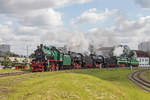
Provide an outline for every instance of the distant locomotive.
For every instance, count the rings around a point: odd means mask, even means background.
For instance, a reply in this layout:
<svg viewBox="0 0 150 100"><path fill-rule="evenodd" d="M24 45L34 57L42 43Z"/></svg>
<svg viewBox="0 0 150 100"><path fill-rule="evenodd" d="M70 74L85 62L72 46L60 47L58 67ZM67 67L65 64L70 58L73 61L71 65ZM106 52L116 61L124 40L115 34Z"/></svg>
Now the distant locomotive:
<svg viewBox="0 0 150 100"><path fill-rule="evenodd" d="M71 58L71 61L73 68L79 69L80 68L84 68L83 57L84 56L80 53L72 52L70 51L68 52Z"/></svg>
<svg viewBox="0 0 150 100"><path fill-rule="evenodd" d="M105 59L105 66L103 67L117 67L117 61L116 57L108 57L106 58Z"/></svg>
<svg viewBox="0 0 150 100"><path fill-rule="evenodd" d="M107 58L106 59L106 67L127 67L131 66L138 67L139 63L136 59L135 57L134 59L134 54L127 45L120 45L116 46L113 48L111 57Z"/></svg>
<svg viewBox="0 0 150 100"><path fill-rule="evenodd" d="M94 55L92 56L94 64L97 68L102 67L104 67L105 62L105 58L101 55Z"/></svg>
<svg viewBox="0 0 150 100"><path fill-rule="evenodd" d="M104 57L101 55L97 55L91 54L88 56L89 55L85 55L83 59L84 59L84 66L87 68L95 68L100 67L100 65L101 63L103 67L104 65L103 66L104 62Z"/></svg>
<svg viewBox="0 0 150 100"><path fill-rule="evenodd" d="M125 58L119 57L121 58L117 58L117 65L121 67L130 67L131 64L133 67L138 67L139 63L135 58Z"/></svg>
<svg viewBox="0 0 150 100"><path fill-rule="evenodd" d="M105 58L105 67L130 67L132 65L134 67L138 67L139 63L135 58L131 58L119 57L111 57L109 58Z"/></svg>

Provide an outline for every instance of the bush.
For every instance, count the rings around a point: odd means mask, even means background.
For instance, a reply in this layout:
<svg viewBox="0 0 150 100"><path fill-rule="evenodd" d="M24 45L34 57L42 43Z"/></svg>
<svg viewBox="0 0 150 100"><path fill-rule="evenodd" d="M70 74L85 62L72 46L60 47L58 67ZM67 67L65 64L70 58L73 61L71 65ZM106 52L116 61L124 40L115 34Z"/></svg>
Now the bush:
<svg viewBox="0 0 150 100"><path fill-rule="evenodd" d="M5 55L3 62L2 60L1 65L5 66L5 68L7 68L11 66L12 66L12 62L7 55L6 57Z"/></svg>

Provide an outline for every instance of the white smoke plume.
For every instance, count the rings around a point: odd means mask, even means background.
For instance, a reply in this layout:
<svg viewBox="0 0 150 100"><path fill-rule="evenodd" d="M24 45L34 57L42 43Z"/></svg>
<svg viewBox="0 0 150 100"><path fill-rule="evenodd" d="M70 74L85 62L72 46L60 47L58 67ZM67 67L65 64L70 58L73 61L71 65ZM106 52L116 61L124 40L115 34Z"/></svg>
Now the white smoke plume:
<svg viewBox="0 0 150 100"><path fill-rule="evenodd" d="M122 46L116 46L114 50L113 51L113 56L120 57L123 53L124 47Z"/></svg>
<svg viewBox="0 0 150 100"><path fill-rule="evenodd" d="M93 29L89 30L87 34L88 36L88 38L90 42L94 47L96 49L98 49L102 47L113 47L114 45L118 45L118 42L115 41L119 39L115 38L117 37L113 35L112 36L113 30L109 29L103 29L99 28L101 29Z"/></svg>
<svg viewBox="0 0 150 100"><path fill-rule="evenodd" d="M109 33L112 33L107 30L102 30L90 31L86 33L80 32L76 31L78 32L70 32L66 30L62 29L57 29L57 31L55 30L50 30L47 34L47 35L42 38L44 44L51 45L58 47L64 47L65 44L68 51L70 51L79 53L88 54L91 52L90 49L90 45L94 46L93 47L93 51L95 51L100 48L104 46L108 47L112 47L114 44L118 44L113 41L118 39L116 39ZM108 37L108 35L104 35L103 33L108 34L110 34Z"/></svg>
<svg viewBox="0 0 150 100"><path fill-rule="evenodd" d="M83 33L76 33L73 35L72 36L69 40L67 44L67 47L69 51L71 51L79 53L85 53L90 51L88 51L89 45L89 41L85 36Z"/></svg>

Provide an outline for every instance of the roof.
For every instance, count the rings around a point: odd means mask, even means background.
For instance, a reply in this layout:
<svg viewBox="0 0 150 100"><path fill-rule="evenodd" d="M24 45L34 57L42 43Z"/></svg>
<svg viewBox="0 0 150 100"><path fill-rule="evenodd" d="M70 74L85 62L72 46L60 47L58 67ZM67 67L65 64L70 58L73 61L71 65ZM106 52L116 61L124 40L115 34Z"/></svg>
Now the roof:
<svg viewBox="0 0 150 100"><path fill-rule="evenodd" d="M137 57L149 57L148 53L143 51L137 50L132 50L136 52Z"/></svg>

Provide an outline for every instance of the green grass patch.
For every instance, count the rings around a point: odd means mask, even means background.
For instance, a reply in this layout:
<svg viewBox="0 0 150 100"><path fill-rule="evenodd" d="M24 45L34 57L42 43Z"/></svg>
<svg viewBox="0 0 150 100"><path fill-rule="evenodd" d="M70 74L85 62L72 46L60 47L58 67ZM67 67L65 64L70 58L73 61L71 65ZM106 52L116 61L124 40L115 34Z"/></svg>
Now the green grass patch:
<svg viewBox="0 0 150 100"><path fill-rule="evenodd" d="M150 81L150 70L149 70L143 74L145 75L146 79Z"/></svg>
<svg viewBox="0 0 150 100"><path fill-rule="evenodd" d="M13 76L0 78L0 100L148 100L150 99L150 95L147 91L143 90L127 79L127 76L130 72L130 70L126 68L122 68L122 69L117 68L115 69L100 69L102 70L96 69L72 70L61 71L57 72L51 72L35 73L16 76Z"/></svg>

